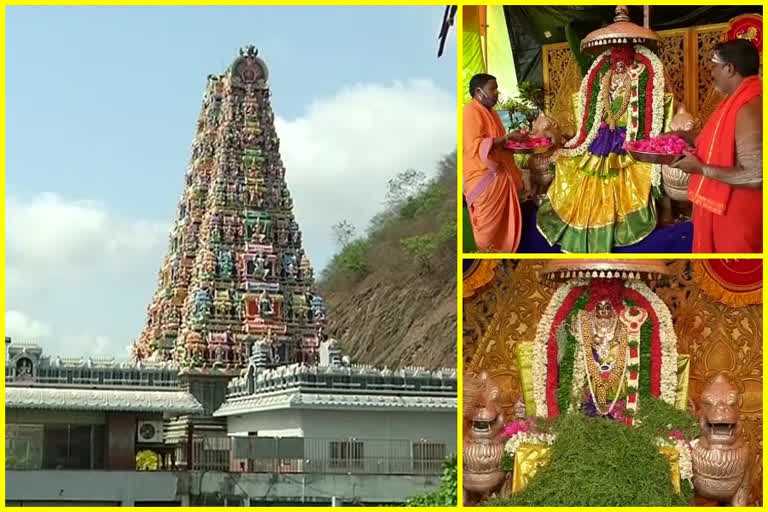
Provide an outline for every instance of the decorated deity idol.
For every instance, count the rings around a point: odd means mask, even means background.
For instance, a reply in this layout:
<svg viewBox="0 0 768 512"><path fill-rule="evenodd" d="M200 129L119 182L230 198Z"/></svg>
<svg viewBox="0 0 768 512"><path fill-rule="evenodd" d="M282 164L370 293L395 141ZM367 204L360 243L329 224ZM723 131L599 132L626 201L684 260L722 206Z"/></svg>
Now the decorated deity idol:
<svg viewBox="0 0 768 512"><path fill-rule="evenodd" d="M557 289L539 328L531 351L531 374L522 375L523 379L531 379L533 395L526 402L529 415L552 417L572 411L580 411L590 416L606 416L631 425L643 396L659 398L671 406L676 404L678 358L675 335L669 310L643 282L635 277L640 273L632 272L633 279L625 280L628 274L613 270L596 271L593 276L590 270L579 274L591 279L569 278ZM649 272L663 273L664 269L653 262L648 262ZM599 262L591 266L602 264L612 268L612 263ZM646 264L638 260L632 264L638 266Z"/></svg>
<svg viewBox="0 0 768 512"><path fill-rule="evenodd" d="M520 341L514 344L523 399L514 407L515 420L505 424L493 439L503 441L504 452L499 463L487 449L482 475L500 468L506 475L495 497L486 492L488 506L553 506L686 505L693 498L694 488L708 486L710 498L744 504L743 490L748 479L744 463L722 470L722 461L743 458L737 439L737 393L724 385L707 387L702 394L705 411L699 420L687 412L689 356L677 352L677 340L669 308L645 282L661 283L671 274L659 260L550 260L541 272L542 280L559 284L542 315L533 341ZM467 450L475 445L465 437L465 493L475 490L467 480ZM699 452L694 450L695 441L711 431L710 440L701 439ZM465 387L464 414L471 413ZM488 422L480 425L488 432Z"/></svg>
<svg viewBox="0 0 768 512"><path fill-rule="evenodd" d="M582 42L583 52L597 55L581 84L577 101L577 134L551 156L555 166L555 177L538 212L537 227L551 245L559 244L565 252L578 253L611 252L613 248L635 244L650 234L656 226L657 218L651 185L658 187L661 183L661 166L638 162L623 148L625 141L645 139L659 135L664 130L665 106L671 111L673 98L664 94L665 82L661 60L648 48L656 45L658 37L654 32L630 22L626 6L619 6L614 23L591 33Z"/></svg>
<svg viewBox="0 0 768 512"><path fill-rule="evenodd" d="M608 415L621 419L620 413L615 410L618 401L627 397L627 390L632 384L627 371L632 359L632 349L629 345L629 333L634 328L637 332L647 317L646 311L640 307L626 308L621 299L623 284L622 280L593 281L589 294L589 301L586 308L578 312L572 326L573 335L581 346L580 350L586 370L587 385L584 394L590 414Z"/></svg>

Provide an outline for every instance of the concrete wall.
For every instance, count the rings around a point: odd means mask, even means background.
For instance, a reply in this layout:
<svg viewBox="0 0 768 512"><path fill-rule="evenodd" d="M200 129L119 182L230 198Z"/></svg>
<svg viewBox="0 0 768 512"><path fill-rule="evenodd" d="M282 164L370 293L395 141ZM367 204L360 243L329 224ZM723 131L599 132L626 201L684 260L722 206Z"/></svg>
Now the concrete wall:
<svg viewBox="0 0 768 512"><path fill-rule="evenodd" d="M172 473L124 471L97 471L44 470L40 471L6 471L5 490L7 502L19 501L79 501L118 502L125 506L133 505L137 501L158 501L169 502L177 500L178 476Z"/></svg>
<svg viewBox="0 0 768 512"><path fill-rule="evenodd" d="M433 441L445 441L455 448L456 442L456 412L404 411L391 412L385 411L350 411L304 410L302 414L302 425L306 438L341 438L354 437L362 439L404 439L414 441L422 439Z"/></svg>
<svg viewBox="0 0 768 512"><path fill-rule="evenodd" d="M364 475L330 474L251 474L195 473L190 475L190 488L194 494L219 496L247 496L251 506L257 506L261 504L298 504L303 503L330 504L332 495L347 505L357 501L371 504L400 503L412 496L438 490L440 485L440 476Z"/></svg>
<svg viewBox="0 0 768 512"><path fill-rule="evenodd" d="M178 473L106 471L6 471L6 501L9 505L26 504L30 506L45 502L49 504L119 504L130 506L140 502L149 502L187 505L191 503L205 503L214 504L225 499L255 506L261 504L330 504L332 495L345 504L357 502L373 504L380 503L399 503L411 496L439 490L440 476L365 475L237 474L210 472L182 472Z"/></svg>
<svg viewBox="0 0 768 512"><path fill-rule="evenodd" d="M393 412L383 411L355 411L305 410L307 409L259 412L228 418L228 432L233 433L256 431L261 436L302 436L310 440L311 452L305 455L315 457L328 452L326 447L322 447L311 439L345 440L351 438L366 440L365 458L377 457L406 459L411 457L411 442L422 440L446 444L446 453L456 453L456 412L404 411Z"/></svg>
<svg viewBox="0 0 768 512"><path fill-rule="evenodd" d="M302 428L301 411L295 410L277 410L265 412L251 413L242 415L227 417L228 429L226 430L230 433L251 432L257 432L260 437L270 437L274 436L285 437L304 437Z"/></svg>

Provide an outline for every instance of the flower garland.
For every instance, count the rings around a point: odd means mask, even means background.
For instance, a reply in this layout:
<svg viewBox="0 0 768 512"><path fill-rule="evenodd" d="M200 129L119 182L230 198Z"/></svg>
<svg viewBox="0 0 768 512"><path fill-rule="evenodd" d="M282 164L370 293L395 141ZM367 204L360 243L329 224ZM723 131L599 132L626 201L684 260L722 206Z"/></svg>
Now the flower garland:
<svg viewBox="0 0 768 512"><path fill-rule="evenodd" d="M639 305L648 311L650 319L641 327L640 338L640 359L641 373L638 385L640 394L644 396L659 396L660 380L660 338L658 332L658 321L650 303L636 291L628 287L625 290L625 300L630 307Z"/></svg>
<svg viewBox="0 0 768 512"><path fill-rule="evenodd" d="M677 385L677 339L672 320L671 313L665 303L644 283L640 281L630 281L625 285L634 291L650 305L649 314L655 318L655 322L658 326L657 335L660 341L652 344L651 362L652 366L651 375L657 374L653 369L659 365L660 358L660 384L651 383L651 395L660 396L663 401L671 405L675 405Z"/></svg>
<svg viewBox="0 0 768 512"><path fill-rule="evenodd" d="M502 440L506 439L504 446L505 453L511 457L513 457L519 446L523 444L548 445L552 445L556 439L556 435L548 431L538 430L533 418L526 419L506 424L500 434Z"/></svg>
<svg viewBox="0 0 768 512"><path fill-rule="evenodd" d="M577 304L582 299L586 299L585 288L589 280L570 280L559 287L553 295L539 323L534 341L532 360L533 389L536 415L542 417L554 417L562 412L574 410L578 405L572 398L579 396L586 383L586 364L571 332L570 326L572 315L585 306ZM637 350L637 373L628 375L637 394L634 399L634 407L628 399L629 416L636 410L639 397L642 393L659 397L668 404L675 405L677 382L677 341L669 309L653 291L640 281L627 281L625 285L624 300L629 307L638 306L648 313L632 338L632 344ZM564 323L565 339L557 339L557 329ZM558 355L560 351L564 353L558 369ZM564 350L559 347L558 341L565 342Z"/></svg>
<svg viewBox="0 0 768 512"><path fill-rule="evenodd" d="M547 383L548 379L547 370L549 340L552 335L556 317L559 311L574 303L577 297L584 290L578 291L578 295L570 297L574 288L586 286L587 281L572 279L558 287L552 296L539 322L534 341L532 359L532 371L534 398L537 416L548 417L547 398Z"/></svg>
<svg viewBox="0 0 768 512"><path fill-rule="evenodd" d="M569 413L576 410L579 404L572 398L580 396L583 392L587 379L587 370L585 361L583 357L578 357L578 353L575 353L573 359L574 360L571 382L571 400L568 409Z"/></svg>
<svg viewBox="0 0 768 512"><path fill-rule="evenodd" d="M628 393L627 398L625 415L627 424L634 425L634 419L638 406L638 381L640 365L640 340L641 326L644 326L648 317L648 313L644 309L635 307L630 307L625 310L622 315L622 320L625 324L629 332L629 345L628 343L629 355L628 364L629 374L627 378L627 389Z"/></svg>
<svg viewBox="0 0 768 512"><path fill-rule="evenodd" d="M661 132L663 128L664 116L664 89L665 85L663 65L658 57L649 49L641 45L635 45L635 51L641 56L638 60L643 61L643 57L648 61L643 63L653 71L649 81L653 83L652 96L652 104L646 107L646 113L652 120L651 131L645 130L646 137L658 136Z"/></svg>
<svg viewBox="0 0 768 512"><path fill-rule="evenodd" d="M676 431L670 431L667 438L659 437L655 440L658 447L667 446L674 447L678 453L678 463L680 471L680 476L681 480L687 480L692 484L691 480L693 476L692 465L692 454L694 446L686 440L682 432Z"/></svg>
<svg viewBox="0 0 768 512"><path fill-rule="evenodd" d="M638 114L637 123L635 126L636 132L636 136L635 140L644 138L648 128L646 112L648 98L646 94L644 94L638 97ZM643 70L638 79L638 91L647 91L648 84L650 73L647 67L643 64Z"/></svg>
<svg viewBox="0 0 768 512"><path fill-rule="evenodd" d="M636 140L639 128L639 124L641 112L639 111L640 107L640 98L637 91L642 88L640 82L642 76L647 76L647 71L644 65L640 64L632 67L629 71L631 79L630 98L630 107L628 110L628 117L626 141Z"/></svg>
<svg viewBox="0 0 768 512"><path fill-rule="evenodd" d="M605 50L594 62L587 73L587 79L582 81L579 92L578 118L581 122L578 132L572 139L565 143L564 147L554 152L551 158L551 162L562 156L569 157L578 156L584 153L597 135L601 123L594 121L602 119L603 105L601 101L597 101L596 95L592 93L596 80L599 84L601 78L610 68L610 50Z"/></svg>
<svg viewBox="0 0 768 512"><path fill-rule="evenodd" d="M645 114L645 118L643 124L643 132L646 138L657 136L662 132L664 120L664 91L665 83L663 65L659 58L649 49L641 45L635 45L635 52L641 56L637 58L647 66L652 71L646 91L646 96L644 99L646 103ZM652 164L651 183L657 194L660 193L661 179L661 164ZM647 102L648 91L651 93L651 103ZM649 118L652 120L650 131L647 122ZM648 90L652 84L652 91Z"/></svg>
<svg viewBox="0 0 768 512"><path fill-rule="evenodd" d="M571 377L572 366L571 361L564 361L562 367L558 360L558 348L555 336L557 328L572 315L573 311L584 307L583 303L579 304L579 300L584 296L584 287L574 287L556 313L550 332L547 350L547 374L546 393L547 413L548 417L557 417L561 412L559 397L564 400L563 404L570 400L569 396L564 396L559 393L561 380L566 383ZM567 389L567 385L563 387Z"/></svg>
<svg viewBox="0 0 768 512"><path fill-rule="evenodd" d="M583 310L587 303L589 293L581 293L574 302L564 322L557 326L557 335L562 337L562 346L558 337L559 352L562 356L559 366L559 385L557 391L557 399L558 411L566 411L570 410L574 395L572 391L572 384L574 377L574 369L578 361L577 352L580 345L573 333L572 327L572 323L577 316L579 311Z"/></svg>

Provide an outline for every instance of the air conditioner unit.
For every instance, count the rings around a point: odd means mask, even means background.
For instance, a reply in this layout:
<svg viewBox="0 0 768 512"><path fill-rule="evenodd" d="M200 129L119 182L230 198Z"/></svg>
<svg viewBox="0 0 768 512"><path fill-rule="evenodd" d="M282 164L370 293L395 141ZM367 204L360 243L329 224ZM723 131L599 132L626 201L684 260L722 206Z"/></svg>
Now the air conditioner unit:
<svg viewBox="0 0 768 512"><path fill-rule="evenodd" d="M137 443L163 443L163 421L139 421L137 427Z"/></svg>

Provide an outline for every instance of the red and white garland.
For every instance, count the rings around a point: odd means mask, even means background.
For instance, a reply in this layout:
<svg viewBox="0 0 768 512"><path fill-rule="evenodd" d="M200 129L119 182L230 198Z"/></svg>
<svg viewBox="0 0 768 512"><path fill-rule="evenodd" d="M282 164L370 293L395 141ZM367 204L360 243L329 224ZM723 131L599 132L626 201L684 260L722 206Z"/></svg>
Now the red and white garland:
<svg viewBox="0 0 768 512"><path fill-rule="evenodd" d="M593 76L604 63L606 58L610 58L611 50L606 50L597 57L586 74L580 85L579 96L579 100L577 112L577 120L579 123L576 134L572 139L565 143L564 147L555 152L551 157L553 161L561 156L570 157L579 156L583 154L594 140L598 132L604 109L603 102L597 100L594 119L590 131L583 140L582 144L579 144L584 121L585 109L588 108L587 101L587 97L588 91L596 80Z"/></svg>
<svg viewBox="0 0 768 512"><path fill-rule="evenodd" d="M597 135L604 112L604 105L600 97L595 103L595 110L592 124L589 133L583 134L586 111L589 107L588 102L588 94L597 81L597 73L604 64L606 59L610 59L611 50L606 50L596 58L580 85L577 113L578 128L575 136L565 143L564 147L554 153L551 158L552 162L561 156L572 157L584 154ZM659 58L645 46L635 45L635 52L641 56L640 60L649 62L652 74L652 89L649 108L651 115L651 127L647 137L659 136L663 129L664 115L664 89L665 83L663 65ZM638 134L639 113L633 109L629 109L629 121L627 127L627 140L635 140L639 136L645 138L647 134ZM632 99L637 99L639 92L639 77L646 68L646 64L640 63L630 69L631 89ZM661 164L652 164L651 183L655 186L661 186ZM608 94L608 91L600 91L600 94Z"/></svg>
<svg viewBox="0 0 768 512"><path fill-rule="evenodd" d="M536 409L536 415L542 417L548 417L548 411L546 395L547 369L547 347L553 322L557 312L565 299L574 287L587 285L587 280L572 279L558 287L551 298L543 315L539 322L534 340L532 359L532 370L534 398Z"/></svg>
<svg viewBox="0 0 768 512"><path fill-rule="evenodd" d="M661 362L659 371L660 379L660 399L671 405L675 405L677 388L677 340L670 311L664 302L643 282L631 280L626 282L624 286L640 294L650 305L658 322L658 333L660 341ZM533 390L536 416L549 417L547 399L547 368L548 356L547 352L552 326L558 311L567 297L574 288L588 285L590 281L582 279L572 279L558 287L549 302L546 309L539 322L533 346L532 365ZM631 307L626 311L629 331L629 344L636 349L631 351L627 360L628 365L640 364L640 328L646 319L645 315L634 319ZM586 365L582 349L574 352L573 376L571 386L571 397L579 397L587 382ZM636 390L638 386L638 372L627 372L628 386ZM637 410L638 396L628 397L627 407L633 410ZM570 410L574 410L578 405L578 400L571 400ZM647 315L647 311L641 310Z"/></svg>
<svg viewBox="0 0 768 512"><path fill-rule="evenodd" d="M635 45L635 52L645 57L650 61L653 73L652 112L652 121L650 134L651 138L660 135L663 129L664 117L664 90L665 84L663 64L657 56L650 50L644 46L640 45ZM661 186L661 164L652 164L651 183L654 186Z"/></svg>
<svg viewBox="0 0 768 512"><path fill-rule="evenodd" d="M670 310L666 305L643 281L626 281L625 286L636 291L650 303L658 319L661 349L660 388L660 398L665 402L674 406L676 401L677 387L677 361L678 357L677 346L677 339Z"/></svg>
<svg viewBox="0 0 768 512"><path fill-rule="evenodd" d="M637 410L639 397L638 392L639 378L640 350L640 329L648 317L648 313L643 308L627 308L622 312L621 317L622 321L628 329L628 351L627 366L630 370L627 375L627 388L632 391L627 395L626 409L631 410L633 415L627 416L627 424L634 424L635 414Z"/></svg>

